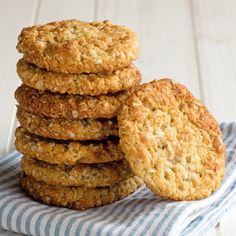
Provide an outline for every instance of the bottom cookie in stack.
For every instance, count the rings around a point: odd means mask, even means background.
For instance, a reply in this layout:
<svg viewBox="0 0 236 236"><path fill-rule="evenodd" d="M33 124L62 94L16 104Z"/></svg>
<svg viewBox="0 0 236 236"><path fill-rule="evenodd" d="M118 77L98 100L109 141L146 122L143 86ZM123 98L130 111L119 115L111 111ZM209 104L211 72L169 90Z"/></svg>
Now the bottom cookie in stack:
<svg viewBox="0 0 236 236"><path fill-rule="evenodd" d="M54 164L50 164L46 162L38 160L34 158L24 156L22 157L21 168L26 174L31 176L35 178L36 180L44 182L51 185L70 186L84 186L92 188L96 187L109 186L113 185L123 180L133 176L132 172L126 160L122 160L117 162L112 162L101 164L78 164L74 165Z"/></svg>
<svg viewBox="0 0 236 236"><path fill-rule="evenodd" d="M28 192L30 196L47 204L72 208L83 210L89 208L105 205L124 198L137 190L143 184L142 180L135 176L130 169L129 165L124 158L117 138L112 138L102 141L88 141L84 142L78 141L61 141L41 137L30 133L20 126L16 131L16 135L15 146L23 155L21 164L22 170L21 184L24 190Z"/></svg>
<svg viewBox="0 0 236 236"><path fill-rule="evenodd" d="M62 206L75 209L84 210L90 208L106 205L111 203L125 198L137 190L143 183L141 179L136 176L131 177L116 184L111 186L102 187L90 188L79 186L72 186L64 187L56 185L48 185L41 181L36 181L33 177L25 175L26 174L22 173L20 181L22 188L26 191L36 200L41 201L49 205Z"/></svg>

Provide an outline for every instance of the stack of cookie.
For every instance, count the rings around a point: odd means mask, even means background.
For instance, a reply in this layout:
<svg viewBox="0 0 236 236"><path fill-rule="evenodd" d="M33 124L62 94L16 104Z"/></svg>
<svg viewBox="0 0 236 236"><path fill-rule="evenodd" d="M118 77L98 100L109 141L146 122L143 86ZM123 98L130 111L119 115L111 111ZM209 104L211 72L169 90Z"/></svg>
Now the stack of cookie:
<svg viewBox="0 0 236 236"><path fill-rule="evenodd" d="M17 117L21 126L17 128L15 146L23 154L22 161L22 170L21 185L32 197L48 204L84 209L107 204L123 198L135 191L143 182L133 174L119 146L117 122L116 118L117 112L121 104L129 95L131 90L140 83L140 73L131 62L137 58L139 48L139 44L135 33L125 27L113 25L108 21L101 22L87 23L76 20L66 20L68 21L55 22L40 26L35 26L23 29L19 37L17 48L24 56L17 64L17 72L23 83L16 91L15 96L18 103Z"/></svg>

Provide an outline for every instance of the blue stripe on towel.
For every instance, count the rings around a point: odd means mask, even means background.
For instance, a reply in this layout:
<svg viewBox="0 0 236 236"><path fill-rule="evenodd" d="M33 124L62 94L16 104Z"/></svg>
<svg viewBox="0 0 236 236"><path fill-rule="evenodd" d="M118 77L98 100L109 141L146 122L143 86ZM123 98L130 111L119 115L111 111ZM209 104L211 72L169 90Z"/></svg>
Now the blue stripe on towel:
<svg viewBox="0 0 236 236"><path fill-rule="evenodd" d="M206 199L188 202L176 202L165 200L155 196L151 191L144 186L135 193L124 200L114 203L110 205L85 211L78 211L48 206L32 200L23 192L19 186L19 181L20 161L21 155L15 151L7 155L0 157L0 226L6 229L25 234L45 236L57 236L90 235L94 236L113 235L117 235L121 236L132 235L174 236L201 235L206 234L209 229L217 224L226 212L232 208L236 203L236 123L222 123L221 125L224 141L227 147L227 153L225 177L219 190Z"/></svg>

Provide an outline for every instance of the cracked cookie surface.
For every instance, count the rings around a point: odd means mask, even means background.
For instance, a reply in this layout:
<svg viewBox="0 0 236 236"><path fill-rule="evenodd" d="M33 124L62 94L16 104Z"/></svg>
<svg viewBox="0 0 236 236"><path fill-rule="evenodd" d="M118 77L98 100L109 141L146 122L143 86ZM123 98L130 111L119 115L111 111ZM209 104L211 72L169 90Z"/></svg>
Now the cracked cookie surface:
<svg viewBox="0 0 236 236"><path fill-rule="evenodd" d="M30 27L24 28L18 38L17 50L24 55L23 57L27 62L35 64L38 68L45 68L48 70L63 73L95 73L107 71L111 71L128 66L131 62L137 58L139 51L139 43L136 34L126 27L111 24L109 21L97 22L88 23L73 19L74 20L68 20L53 22L43 25L37 25Z"/></svg>
<svg viewBox="0 0 236 236"><path fill-rule="evenodd" d="M128 99L122 107L118 119L120 142L121 147L133 171L137 176L141 177L150 189L156 194L163 197L175 200L189 200L200 199L208 196L218 188L224 175L225 155L225 147L222 140L221 131L218 124L205 106L188 91L186 87L172 80L166 79L154 81L140 86Z"/></svg>

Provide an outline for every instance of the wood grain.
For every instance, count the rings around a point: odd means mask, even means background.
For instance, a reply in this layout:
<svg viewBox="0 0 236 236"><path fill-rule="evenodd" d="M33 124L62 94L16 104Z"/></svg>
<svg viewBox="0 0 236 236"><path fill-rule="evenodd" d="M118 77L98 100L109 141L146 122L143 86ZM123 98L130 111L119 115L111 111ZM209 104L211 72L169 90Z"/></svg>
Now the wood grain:
<svg viewBox="0 0 236 236"><path fill-rule="evenodd" d="M12 139L14 131L15 117L15 107L14 92L16 88L20 82L16 74L16 70L15 65L17 61L20 56L17 52L16 49L17 38L19 34L21 29L25 26L30 25L34 23L38 4L38 0L32 0L30 1L26 0L18 1L12 0L8 0L1 3L0 12L1 19L0 21L1 37L0 52L1 50L0 65L0 78L1 82L0 91L1 124L0 129L1 133L0 142L0 154L7 152L12 144Z"/></svg>
<svg viewBox="0 0 236 236"><path fill-rule="evenodd" d="M115 0L111 1L107 0L100 0L97 5L96 18L98 20L108 19L115 23L129 26L132 29L137 32L141 42L141 53L136 64L141 71L143 76L143 83L157 78L170 77L188 86L195 96L200 97L200 92L197 69L191 18L191 14L188 1L184 0L175 1L169 0L151 0L147 1L137 0L132 0L128 1L124 0Z"/></svg>
<svg viewBox="0 0 236 236"><path fill-rule="evenodd" d="M232 0L227 0L223 2L219 0L193 0L192 5L193 12L194 26L196 33L196 39L199 65L204 101L219 122L226 121L234 121L236 118L236 110L235 106L236 94L236 33L235 29L236 17L235 11L236 7L236 1Z"/></svg>
<svg viewBox="0 0 236 236"><path fill-rule="evenodd" d="M49 0L41 0L41 2L37 19L37 23L42 24L47 23L53 21L69 19L78 19L86 21L92 21L94 20L95 8L96 0L85 0L87 1L79 0L67 0L69 1L62 0L52 1L54 0L47 1Z"/></svg>
<svg viewBox="0 0 236 236"><path fill-rule="evenodd" d="M10 43L7 44L8 48L4 48L1 44L1 46L6 52L6 56L10 46L15 51L9 55L9 59L7 64L4 58L0 58L0 60L4 60L4 63L0 65L4 67L0 69L0 73L3 72L7 73L7 77L0 74L0 78L4 78L5 82L2 84L6 86L5 90L7 100L0 100L0 105L1 107L1 102L4 103L8 100L9 107L5 106L5 113L3 123L1 123L1 130L3 130L3 139L0 143L0 153L8 152L14 148L13 141L14 143L14 130L19 125L15 117L15 112L14 91L20 82L15 72L15 65L17 60L20 56L16 51L15 47L18 35L21 29L21 28L35 24L43 24L52 21L67 19L77 18L86 21L94 21L95 4L95 0L89 0L85 1L81 0L69 0L66 5L64 0L57 0L56 4L52 1L42 0L38 2L37 0L32 1L27 5L28 0L24 0L23 5L19 6L22 12L17 12L12 13L16 16L12 21L11 30L6 36L6 41L10 39ZM2 9L3 13L8 12L6 9L10 10L11 6L10 2L15 1L13 0L6 2L10 4L0 9L0 14ZM3 71L6 66L10 67L7 71ZM2 23L4 22L0 22L0 28ZM21 18L22 14L25 17ZM25 4L28 6L24 8ZM0 91L2 96L1 89Z"/></svg>

